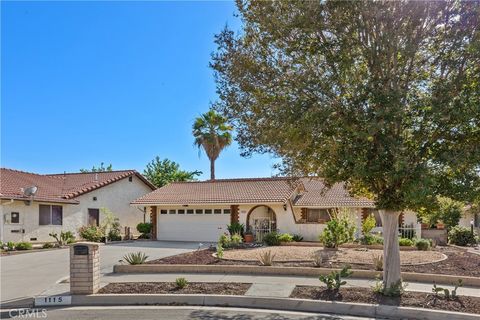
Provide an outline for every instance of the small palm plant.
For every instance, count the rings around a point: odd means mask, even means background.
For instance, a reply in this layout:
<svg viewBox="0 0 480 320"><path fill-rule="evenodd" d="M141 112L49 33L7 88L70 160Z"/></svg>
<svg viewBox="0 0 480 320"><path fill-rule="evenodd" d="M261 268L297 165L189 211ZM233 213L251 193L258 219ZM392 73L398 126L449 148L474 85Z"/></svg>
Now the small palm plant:
<svg viewBox="0 0 480 320"><path fill-rule="evenodd" d="M127 262L128 264L133 265L144 264L148 257L145 253L141 252L134 252L126 254L123 258L123 261Z"/></svg>
<svg viewBox="0 0 480 320"><path fill-rule="evenodd" d="M195 145L204 149L210 161L211 176L211 180L215 180L215 161L223 149L232 143L232 134L231 136L232 127L227 124L227 119L212 109L195 119L192 132L195 139Z"/></svg>
<svg viewBox="0 0 480 320"><path fill-rule="evenodd" d="M187 279L183 277L178 277L180 278L176 278L175 282L176 286L178 289L182 289L186 287L188 284L188 283Z"/></svg>

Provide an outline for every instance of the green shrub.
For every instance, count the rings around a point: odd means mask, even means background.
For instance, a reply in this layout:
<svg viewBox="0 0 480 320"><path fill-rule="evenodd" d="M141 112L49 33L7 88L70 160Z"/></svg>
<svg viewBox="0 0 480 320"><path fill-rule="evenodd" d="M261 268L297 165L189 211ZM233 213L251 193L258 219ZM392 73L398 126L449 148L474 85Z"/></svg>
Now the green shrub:
<svg viewBox="0 0 480 320"><path fill-rule="evenodd" d="M287 233L283 233L285 234L280 234L279 237L278 236L280 242L292 242L293 240L293 236Z"/></svg>
<svg viewBox="0 0 480 320"><path fill-rule="evenodd" d="M224 254L224 250L222 246L223 245L217 244L216 251L217 257L220 259L222 259Z"/></svg>
<svg viewBox="0 0 480 320"><path fill-rule="evenodd" d="M245 227L243 226L245 225L237 222L235 222L228 225L227 224L227 229L230 235L233 236L234 234L238 234L242 236L243 237Z"/></svg>
<svg viewBox="0 0 480 320"><path fill-rule="evenodd" d="M263 238L263 242L270 246L276 246L280 245L279 234L276 232L272 232L265 234L265 236Z"/></svg>
<svg viewBox="0 0 480 320"><path fill-rule="evenodd" d="M223 248L227 248L231 247L231 243L232 241L230 236L225 233L221 235L220 236L218 241L218 245L222 246Z"/></svg>
<svg viewBox="0 0 480 320"><path fill-rule="evenodd" d="M95 226L84 226L80 227L79 232L80 237L88 241L95 242L101 242L104 238L104 232L102 228Z"/></svg>
<svg viewBox="0 0 480 320"><path fill-rule="evenodd" d="M293 237L293 241L295 242L299 242L303 241L303 236L296 234L294 234Z"/></svg>
<svg viewBox="0 0 480 320"><path fill-rule="evenodd" d="M448 237L449 243L454 244L460 246L466 246L473 245L477 244L476 233L472 233L471 230L465 227L461 226L454 226L448 233Z"/></svg>
<svg viewBox="0 0 480 320"><path fill-rule="evenodd" d="M343 267L341 271L332 271L330 274L326 275L321 275L319 278L320 281L326 284L327 288L327 290L339 290L341 286L346 284L346 281L342 281L342 278L346 278L352 275L351 266L347 265Z"/></svg>
<svg viewBox="0 0 480 320"><path fill-rule="evenodd" d="M31 243L27 242L20 242L15 245L16 250L31 250L33 247Z"/></svg>
<svg viewBox="0 0 480 320"><path fill-rule="evenodd" d="M405 238L400 238L399 241L399 245L402 246L413 246L414 244L414 243L411 239Z"/></svg>
<svg viewBox="0 0 480 320"><path fill-rule="evenodd" d="M376 220L374 214L371 214L367 216L362 223L362 232L364 236L370 234L371 230L376 227Z"/></svg>
<svg viewBox="0 0 480 320"><path fill-rule="evenodd" d="M141 233L142 234L150 234L152 230L153 226L151 223L140 223L138 224L137 225L137 231Z"/></svg>
<svg viewBox="0 0 480 320"><path fill-rule="evenodd" d="M108 234L108 240L111 241L118 241L122 240L122 238L120 232L116 230L110 230Z"/></svg>
<svg viewBox="0 0 480 320"><path fill-rule="evenodd" d="M47 249L55 247L56 246L52 243L44 243L42 246L43 249Z"/></svg>
<svg viewBox="0 0 480 320"><path fill-rule="evenodd" d="M56 241L58 246L63 246L63 245L72 243L75 241L75 237L71 231L67 231L65 232L61 231L59 236L56 232L49 233L49 236L54 238Z"/></svg>
<svg viewBox="0 0 480 320"><path fill-rule="evenodd" d="M122 240L121 233L121 226L118 218L115 217L112 223L108 232L108 236L107 237L109 241L118 241Z"/></svg>
<svg viewBox="0 0 480 320"><path fill-rule="evenodd" d="M327 226L319 237L319 239L325 247L330 248L337 248L342 244L350 242L354 240L355 226L351 221L347 219L342 218L340 219L333 219L327 222Z"/></svg>
<svg viewBox="0 0 480 320"><path fill-rule="evenodd" d="M123 261L127 262L128 264L133 265L144 264L145 262L148 258L143 252L138 252L134 253L130 253L126 254L123 258Z"/></svg>
<svg viewBox="0 0 480 320"><path fill-rule="evenodd" d="M415 241L415 245L418 250L425 251L430 250L431 245L429 240L425 239L418 239Z"/></svg>
<svg viewBox="0 0 480 320"><path fill-rule="evenodd" d="M8 251L12 251L15 250L15 243L11 241L9 241L6 243L7 249Z"/></svg>
<svg viewBox="0 0 480 320"><path fill-rule="evenodd" d="M366 245L372 245L383 244L383 238L376 235L370 234L365 234L360 240L361 244Z"/></svg>
<svg viewBox="0 0 480 320"><path fill-rule="evenodd" d="M232 246L236 247L240 245L243 241L243 239L241 235L237 233L235 233L230 237Z"/></svg>
<svg viewBox="0 0 480 320"><path fill-rule="evenodd" d="M186 287L188 284L188 283L187 279L183 277L178 277L180 278L176 278L175 282L176 286L178 289L182 289Z"/></svg>

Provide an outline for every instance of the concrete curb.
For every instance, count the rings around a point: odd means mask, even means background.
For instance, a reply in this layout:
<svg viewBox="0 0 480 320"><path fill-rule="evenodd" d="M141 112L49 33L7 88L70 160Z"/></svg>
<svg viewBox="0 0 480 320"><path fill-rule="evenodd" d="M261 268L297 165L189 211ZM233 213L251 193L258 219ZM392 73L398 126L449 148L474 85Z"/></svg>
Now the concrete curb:
<svg viewBox="0 0 480 320"><path fill-rule="evenodd" d="M115 265L113 269L113 273L204 273L227 274L269 275L280 276L284 275L293 276L313 276L317 277L323 274L328 274L334 270L340 271L340 269L326 268L298 267L257 266L251 265L186 265L152 264L143 264L141 265ZM462 279L465 286L480 286L480 278L476 277L458 276L435 274L429 274L402 272L402 280L409 282L421 282L443 284L451 285L457 283L458 279ZM353 270L353 278L368 279L374 279L382 276L382 272L369 270Z"/></svg>
<svg viewBox="0 0 480 320"><path fill-rule="evenodd" d="M32 297L25 297L23 298L19 298L10 300L2 301L0 303L0 309L22 308L30 308L34 306L34 298Z"/></svg>
<svg viewBox="0 0 480 320"><path fill-rule="evenodd" d="M360 316L377 318L402 319L443 320L480 320L480 315L427 309L368 304L336 302L301 299L257 297L218 295L195 295L133 294L103 294L101 295L72 296L72 305L77 306L102 306L125 305L182 305L215 306L248 308L269 309L304 312L329 313L356 316Z"/></svg>

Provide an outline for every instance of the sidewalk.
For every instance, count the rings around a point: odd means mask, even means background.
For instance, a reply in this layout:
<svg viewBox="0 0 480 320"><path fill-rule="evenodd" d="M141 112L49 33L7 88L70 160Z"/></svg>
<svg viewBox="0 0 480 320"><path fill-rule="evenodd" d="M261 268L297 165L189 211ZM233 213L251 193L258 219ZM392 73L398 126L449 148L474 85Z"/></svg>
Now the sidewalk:
<svg viewBox="0 0 480 320"><path fill-rule="evenodd" d="M254 283L246 295L261 297L288 297L296 285L323 286L318 278L306 277L278 276L231 275L225 274L188 274L182 273L174 274L170 273L166 274L116 274L112 273L101 276L101 287L112 282L172 282L179 277L184 277L190 282L233 282ZM375 280L348 278L345 287L361 287L370 288L374 286ZM66 294L69 290L69 282L63 282L43 292L42 295L47 295ZM410 282L405 291L431 292L433 284ZM458 289L458 294L462 295L480 297L480 289L477 287L462 287ZM454 286L441 285L442 287L454 289Z"/></svg>

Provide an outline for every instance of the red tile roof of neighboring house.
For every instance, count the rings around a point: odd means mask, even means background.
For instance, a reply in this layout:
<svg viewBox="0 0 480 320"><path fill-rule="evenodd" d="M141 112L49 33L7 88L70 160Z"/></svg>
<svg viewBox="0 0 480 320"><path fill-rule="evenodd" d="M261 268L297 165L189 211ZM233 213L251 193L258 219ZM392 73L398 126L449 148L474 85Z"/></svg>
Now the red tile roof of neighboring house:
<svg viewBox="0 0 480 320"><path fill-rule="evenodd" d="M284 203L293 197L293 206L332 207L373 207L374 203L368 199L351 197L345 189L343 184L336 184L330 189L325 189L322 180L317 178L304 178L296 179L282 177L284 178L258 178L236 179L220 179L212 181L174 182L156 190L132 202L132 204L151 205L178 205L219 203L223 204L268 203Z"/></svg>
<svg viewBox="0 0 480 320"><path fill-rule="evenodd" d="M49 202L74 203L79 203L75 198L81 195L133 175L138 177L153 190L155 187L139 173L134 170L130 170L90 173L78 173L50 174L44 175L3 168L0 169L0 198L5 199L28 200L31 199L23 194L22 188L26 188L32 186L37 186L38 189L35 195L31 200Z"/></svg>

